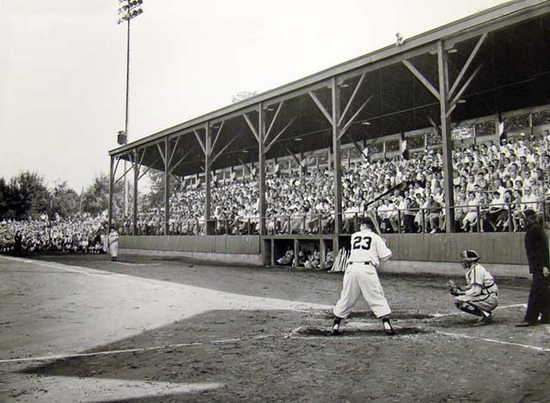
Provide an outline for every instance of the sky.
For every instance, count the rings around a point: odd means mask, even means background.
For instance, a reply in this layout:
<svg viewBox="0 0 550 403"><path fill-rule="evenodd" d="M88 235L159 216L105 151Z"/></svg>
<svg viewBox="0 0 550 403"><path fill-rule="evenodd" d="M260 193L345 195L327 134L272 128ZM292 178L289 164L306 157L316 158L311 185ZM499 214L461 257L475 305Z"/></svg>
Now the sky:
<svg viewBox="0 0 550 403"><path fill-rule="evenodd" d="M231 104L232 97L240 92L267 91L395 43L395 33L400 32L405 39L505 2L501 0L285 0L269 1L245 0L143 0L143 14L131 21L129 105L128 137L131 142ZM7 180L24 171L38 172L50 188L63 181L78 192L88 187L96 176L109 171L109 150L117 148L116 137L125 124L127 24L117 24L119 0L0 0L0 176Z"/></svg>

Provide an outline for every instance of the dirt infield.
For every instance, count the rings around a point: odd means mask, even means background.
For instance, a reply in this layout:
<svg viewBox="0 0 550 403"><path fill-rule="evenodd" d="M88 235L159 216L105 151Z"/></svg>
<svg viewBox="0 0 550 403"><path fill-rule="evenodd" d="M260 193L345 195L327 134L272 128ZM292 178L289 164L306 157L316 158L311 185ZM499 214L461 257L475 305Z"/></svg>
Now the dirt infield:
<svg viewBox="0 0 550 403"><path fill-rule="evenodd" d="M343 323L342 335L330 338L331 307L338 298L343 275L303 269L199 266L183 262L135 258L114 263L104 256L60 255L31 260L0 257L0 289L2 300L0 346L0 401L130 401L134 402L205 401L275 401L494 402L550 401L550 325L525 328L513 327L522 319L530 283L527 279L497 278L501 296L492 325L473 328L474 318L455 310L443 285L448 278L430 275L384 275L380 276L395 317L396 336L387 336L362 300L351 317ZM461 268L457 264L455 280L461 281Z"/></svg>

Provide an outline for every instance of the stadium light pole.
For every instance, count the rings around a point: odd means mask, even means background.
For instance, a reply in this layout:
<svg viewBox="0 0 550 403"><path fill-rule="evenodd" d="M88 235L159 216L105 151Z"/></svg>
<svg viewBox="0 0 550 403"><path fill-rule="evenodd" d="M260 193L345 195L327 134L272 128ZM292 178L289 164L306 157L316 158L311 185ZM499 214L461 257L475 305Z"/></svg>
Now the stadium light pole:
<svg viewBox="0 0 550 403"><path fill-rule="evenodd" d="M118 134L117 141L119 145L127 144L128 140L129 107L129 99L130 55L130 23L132 19L142 14L143 12L142 8L143 0L119 0L119 7L118 11L119 17L117 24L121 24L127 21L127 36L126 59L126 83L125 106L125 122L124 131L119 131ZM124 214L126 218L128 215L128 183L126 171L126 161L124 161Z"/></svg>

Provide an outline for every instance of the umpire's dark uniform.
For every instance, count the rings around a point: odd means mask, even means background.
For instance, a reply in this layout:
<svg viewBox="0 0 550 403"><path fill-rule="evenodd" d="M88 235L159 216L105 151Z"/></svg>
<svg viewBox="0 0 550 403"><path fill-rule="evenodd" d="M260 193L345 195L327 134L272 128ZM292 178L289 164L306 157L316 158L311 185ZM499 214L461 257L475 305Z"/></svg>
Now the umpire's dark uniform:
<svg viewBox="0 0 550 403"><path fill-rule="evenodd" d="M524 240L526 253L529 266L529 270L532 275L532 279L527 309L524 319L524 323L529 324L538 324L539 314L541 314L541 323L550 323L550 296L549 283L550 279L546 278L543 273L543 267L550 268L549 263L550 259L549 257L548 238L542 225L535 220L533 216L526 220L527 229ZM529 215L531 211L525 213Z"/></svg>
<svg viewBox="0 0 550 403"><path fill-rule="evenodd" d="M22 234L18 231L17 231L14 238L14 248L13 252L14 256L22 256Z"/></svg>

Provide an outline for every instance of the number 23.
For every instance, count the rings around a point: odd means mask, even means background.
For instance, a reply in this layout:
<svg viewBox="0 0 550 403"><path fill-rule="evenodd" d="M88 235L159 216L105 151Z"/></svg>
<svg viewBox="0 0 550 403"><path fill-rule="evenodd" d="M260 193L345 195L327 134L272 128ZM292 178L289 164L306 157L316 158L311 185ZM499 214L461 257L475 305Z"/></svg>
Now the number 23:
<svg viewBox="0 0 550 403"><path fill-rule="evenodd" d="M366 250L370 250L371 246L372 238L368 236L364 237L359 236L354 239L352 247L353 249L357 249L360 248Z"/></svg>

